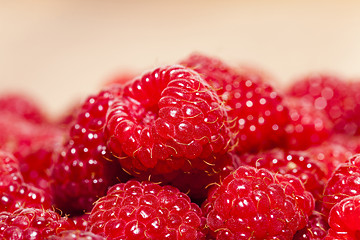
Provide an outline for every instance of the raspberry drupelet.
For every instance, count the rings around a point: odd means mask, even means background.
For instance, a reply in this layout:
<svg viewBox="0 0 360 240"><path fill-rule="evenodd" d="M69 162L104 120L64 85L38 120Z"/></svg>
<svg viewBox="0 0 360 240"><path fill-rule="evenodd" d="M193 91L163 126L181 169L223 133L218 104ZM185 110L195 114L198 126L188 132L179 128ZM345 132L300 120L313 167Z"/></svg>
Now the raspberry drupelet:
<svg viewBox="0 0 360 240"><path fill-rule="evenodd" d="M360 195L356 195L351 197L345 198L333 206L330 212L328 221L331 228L332 233L328 234L334 235L345 236L351 239L360 239Z"/></svg>
<svg viewBox="0 0 360 240"><path fill-rule="evenodd" d="M131 180L126 183L119 183L110 188L106 196L99 199L95 204L90 214L89 221L90 231L96 234L103 236L107 239L122 240L131 240L170 239L174 240L178 239L189 240L203 239L203 220L201 210L196 204L190 202L189 197L172 186L160 186L154 183Z"/></svg>
<svg viewBox="0 0 360 240"><path fill-rule="evenodd" d="M215 238L218 240L263 239L292 239L296 231L300 230L306 226L308 219L314 208L314 200L312 195L304 189L303 185L299 179L291 175L287 175L275 174L264 168L258 169L248 166L239 167L239 168L223 180L220 186L216 187L212 190L202 208L207 220L207 224L209 231L210 239Z"/></svg>

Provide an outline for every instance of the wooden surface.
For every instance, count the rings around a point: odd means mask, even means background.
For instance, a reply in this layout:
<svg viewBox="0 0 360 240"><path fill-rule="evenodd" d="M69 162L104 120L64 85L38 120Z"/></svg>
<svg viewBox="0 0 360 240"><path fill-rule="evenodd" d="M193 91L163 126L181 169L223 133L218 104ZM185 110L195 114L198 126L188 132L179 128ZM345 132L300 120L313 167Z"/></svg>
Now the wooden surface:
<svg viewBox="0 0 360 240"><path fill-rule="evenodd" d="M130 70L139 72L159 65L175 63L195 50L219 57L232 64L245 64L258 66L274 75L284 86L300 75L315 71L328 71L338 73L346 77L360 77L360 2L352 1L216 1L209 0L205 1L101 1L97 0L77 1L35 1L0 0L0 92L22 91L36 97L48 112L58 116L77 99L82 99L91 93L97 92L102 83L116 74Z"/></svg>

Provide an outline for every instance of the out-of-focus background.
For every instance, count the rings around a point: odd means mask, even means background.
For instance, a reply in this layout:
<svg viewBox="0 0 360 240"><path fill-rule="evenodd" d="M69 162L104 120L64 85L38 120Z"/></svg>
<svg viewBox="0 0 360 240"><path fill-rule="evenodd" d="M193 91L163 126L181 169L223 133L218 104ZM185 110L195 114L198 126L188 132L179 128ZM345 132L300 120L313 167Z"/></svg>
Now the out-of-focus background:
<svg viewBox="0 0 360 240"><path fill-rule="evenodd" d="M293 79L310 72L319 71L333 72L349 78L360 77L360 2L335 0L327 1L287 1L283 0L243 1L230 0L226 1L203 0L195 1L136 0L102 1L97 0L69 1L37 1L0 0L0 93L12 91L21 91L35 97L50 114L59 115L76 101L98 91L101 85L115 75L130 71L139 72L161 65L175 63L195 51L219 57L231 64L243 64L257 66L269 72L284 86L288 85Z"/></svg>

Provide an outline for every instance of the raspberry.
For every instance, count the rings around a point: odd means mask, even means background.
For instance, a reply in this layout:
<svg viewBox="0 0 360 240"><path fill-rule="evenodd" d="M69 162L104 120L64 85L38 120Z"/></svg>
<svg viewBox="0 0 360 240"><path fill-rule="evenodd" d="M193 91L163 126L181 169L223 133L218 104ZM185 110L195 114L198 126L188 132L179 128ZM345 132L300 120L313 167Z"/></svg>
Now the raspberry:
<svg viewBox="0 0 360 240"><path fill-rule="evenodd" d="M318 146L314 146L307 149L306 151L313 159L326 165L327 170L327 174L326 179L329 179L335 170L341 163L345 163L349 158L355 154L355 151L352 150L344 147L344 142L341 144L335 142L332 136L332 138ZM347 140L347 137L346 139L342 138L343 140Z"/></svg>
<svg viewBox="0 0 360 240"><path fill-rule="evenodd" d="M116 155L124 169L133 175L142 179L147 178L155 179L159 177L164 184L169 182L165 175L175 178L177 174L184 173L204 172L209 175L218 174L223 157L229 149L231 144L231 133L227 125L227 114L219 98L209 87L197 73L185 67L175 65L156 69L143 75L124 87L123 96L114 100L108 111L107 117L106 132L108 140L108 145L114 155Z"/></svg>
<svg viewBox="0 0 360 240"><path fill-rule="evenodd" d="M260 75L249 72L240 73L235 70L218 59L199 54L194 54L180 63L186 66L192 68L200 74L217 92L227 107L230 120L233 126L232 130L236 133L236 139L237 144L236 149L239 152L256 152L262 149L272 148L282 143L282 138L285 134L285 126L289 120L288 109L284 106L281 94L262 79Z"/></svg>
<svg viewBox="0 0 360 240"><path fill-rule="evenodd" d="M19 163L16 158L12 155L6 152L0 151L0 211L4 211L13 212L18 209L24 207L33 207L47 209L51 206L51 201L50 196L46 192L31 185L25 183L21 174L19 170Z"/></svg>
<svg viewBox="0 0 360 240"><path fill-rule="evenodd" d="M340 165L335 171L332 176L329 180L326 187L325 187L323 200L322 211L327 216L332 207L346 197L355 196L360 194L360 154L357 154L350 158L348 162Z"/></svg>
<svg viewBox="0 0 360 240"><path fill-rule="evenodd" d="M94 96L90 96L82 105L75 122L69 132L68 138L62 148L61 152L58 156L58 161L54 168L52 173L53 181L52 186L54 197L55 205L63 211L75 215L91 210L92 204L99 197L105 195L108 187L122 179L125 175L116 160L108 153L103 135L103 131L107 109L114 96L121 93L121 89L118 85L113 85Z"/></svg>
<svg viewBox="0 0 360 240"><path fill-rule="evenodd" d="M101 235L109 239L124 239L128 240L137 239L201 239L202 235L201 231L202 227L201 209L195 204L190 202L189 197L172 186L160 186L151 182L130 180L126 183L119 183L110 188L106 196L99 199L92 210L89 219L90 230L94 233Z"/></svg>
<svg viewBox="0 0 360 240"><path fill-rule="evenodd" d="M207 220L207 225L210 231L210 235L218 240L223 239L233 240L234 239L292 239L295 232L305 227L309 216L312 212L314 208L314 200L312 194L304 190L304 186L299 179L291 175L275 174L264 168L258 169L248 166L239 167L239 168L227 177L224 180L220 186L212 190L207 200L202 207Z"/></svg>
<svg viewBox="0 0 360 240"><path fill-rule="evenodd" d="M289 90L289 94L293 96L302 98L313 103L315 108L323 111L327 114L329 118L334 124L334 129L336 132L345 133L349 135L353 135L360 132L356 123L356 119L353 119L350 113L356 111L357 104L356 96L352 93L351 86L345 82L342 78L326 74L311 74L294 82Z"/></svg>
<svg viewBox="0 0 360 240"><path fill-rule="evenodd" d="M286 174L291 174L297 177L302 181L304 185L306 190L312 193L316 200L319 200L322 196L323 191L326 183L326 176L327 172L326 166L322 163L312 158L307 152L303 151L288 151L280 149L273 149L267 151L256 154L244 154L240 156L240 162L236 165L246 164L258 168L265 168L275 173Z"/></svg>
<svg viewBox="0 0 360 240"><path fill-rule="evenodd" d="M68 221L70 225L70 229L83 230L87 230L88 226L88 220L89 216L88 214L84 214L82 215L70 217L69 216Z"/></svg>
<svg viewBox="0 0 360 240"><path fill-rule="evenodd" d="M337 233L345 234L345 233L354 239L359 239L360 237L360 195L356 195L351 197L345 198L333 206L330 212L329 217L329 224L332 230Z"/></svg>
<svg viewBox="0 0 360 240"><path fill-rule="evenodd" d="M328 234L323 240L358 240L356 239L355 239L351 236L349 234L340 232L336 232L331 229L329 229Z"/></svg>
<svg viewBox="0 0 360 240"><path fill-rule="evenodd" d="M305 149L314 145L318 145L328 139L332 132L333 125L324 112L316 109L312 103L307 101L295 98L286 98L286 102L289 109L290 122L286 127L286 146L288 149L299 150Z"/></svg>
<svg viewBox="0 0 360 240"><path fill-rule="evenodd" d="M324 239L327 234L327 230L329 227L326 219L321 213L314 211L309 217L308 223L307 223L306 227L296 232L296 233L293 238L293 240L320 240Z"/></svg>
<svg viewBox="0 0 360 240"><path fill-rule="evenodd" d="M56 235L53 235L47 238L49 240L104 240L106 239L98 235L96 235L90 232L78 230L67 230L59 233L55 236Z"/></svg>
<svg viewBox="0 0 360 240"><path fill-rule="evenodd" d="M49 121L36 102L28 96L13 93L9 94L0 96L0 112L4 112L6 111L10 113L20 117L29 122L37 124L45 123Z"/></svg>
<svg viewBox="0 0 360 240"><path fill-rule="evenodd" d="M65 229L68 227L66 219L61 217L56 213L50 210L46 210L31 208L26 208L20 209L12 213L6 212L0 212L0 238L3 239L19 240L42 239L47 239L48 236L55 234Z"/></svg>

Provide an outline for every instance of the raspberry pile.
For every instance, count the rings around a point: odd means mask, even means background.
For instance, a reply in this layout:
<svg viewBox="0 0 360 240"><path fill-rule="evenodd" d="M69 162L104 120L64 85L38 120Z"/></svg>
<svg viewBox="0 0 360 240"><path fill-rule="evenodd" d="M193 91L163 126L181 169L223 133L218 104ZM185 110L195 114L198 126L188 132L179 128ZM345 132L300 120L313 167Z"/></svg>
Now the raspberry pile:
<svg viewBox="0 0 360 240"><path fill-rule="evenodd" d="M0 238L15 240L47 239L140 240L158 239L173 240L311 240L360 239L360 107L359 82L324 73L306 75L291 82L286 88L279 86L270 75L259 70L229 64L220 59L199 53L195 53L177 62L147 70L140 74L124 72L110 81L104 81L101 89L79 102L75 102L67 112L59 113L59 117L49 116L36 101L25 95L14 93L0 95Z"/></svg>

